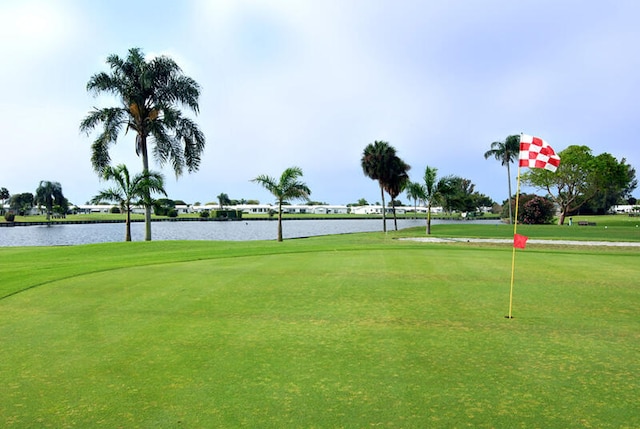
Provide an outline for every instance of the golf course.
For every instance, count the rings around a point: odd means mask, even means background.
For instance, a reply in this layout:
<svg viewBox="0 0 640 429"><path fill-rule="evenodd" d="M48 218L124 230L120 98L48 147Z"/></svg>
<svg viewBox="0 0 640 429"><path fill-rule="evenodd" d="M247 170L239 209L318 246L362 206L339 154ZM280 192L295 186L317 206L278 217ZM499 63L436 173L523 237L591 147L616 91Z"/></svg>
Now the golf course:
<svg viewBox="0 0 640 429"><path fill-rule="evenodd" d="M291 239L283 242L167 241L110 243L72 246L0 248L0 427L11 428L635 428L640 424L640 247L536 244L515 251L513 318L508 318L513 249L510 244L466 242L464 238L512 238L512 225L474 225L462 223L433 226L432 236L454 239L446 243L428 243L401 239L426 236L424 228ZM640 218L609 216L598 218L595 226L520 225L517 232L533 239L640 242Z"/></svg>

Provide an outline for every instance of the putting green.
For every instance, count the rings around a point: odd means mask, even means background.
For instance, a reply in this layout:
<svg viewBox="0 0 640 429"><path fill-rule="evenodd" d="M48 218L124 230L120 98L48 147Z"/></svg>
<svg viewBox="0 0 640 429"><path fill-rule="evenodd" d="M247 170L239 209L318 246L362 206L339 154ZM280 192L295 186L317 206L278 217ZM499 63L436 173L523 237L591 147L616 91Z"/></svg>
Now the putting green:
<svg viewBox="0 0 640 429"><path fill-rule="evenodd" d="M98 272L76 273L0 300L0 382L0 422L7 427L460 427L632 427L640 425L637 412L640 324L637 315L640 292L637 287L638 255L629 251L535 250L518 254L514 320L504 319L508 303L511 249L501 246L431 245L391 242L378 248L328 247L327 241L322 246L306 245L302 252L258 255L250 253L201 260L107 269Z"/></svg>

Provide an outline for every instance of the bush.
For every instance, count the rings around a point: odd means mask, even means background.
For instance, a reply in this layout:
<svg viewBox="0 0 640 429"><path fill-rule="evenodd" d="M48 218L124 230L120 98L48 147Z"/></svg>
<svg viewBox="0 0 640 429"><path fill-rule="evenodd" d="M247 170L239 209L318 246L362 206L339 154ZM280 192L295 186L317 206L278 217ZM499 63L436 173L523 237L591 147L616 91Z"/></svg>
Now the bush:
<svg viewBox="0 0 640 429"><path fill-rule="evenodd" d="M218 219L241 219L242 217L242 211L238 210L215 210L211 212L211 217Z"/></svg>
<svg viewBox="0 0 640 429"><path fill-rule="evenodd" d="M155 200L153 204L153 208L154 214L158 216L162 216L175 217L170 215L171 211L175 209L175 201L165 198L160 198L162 199Z"/></svg>
<svg viewBox="0 0 640 429"><path fill-rule="evenodd" d="M12 212L9 212L5 213L4 217L7 222L14 222L15 220L15 214Z"/></svg>
<svg viewBox="0 0 640 429"><path fill-rule="evenodd" d="M204 210L199 213L200 218L209 218L210 216L210 214L208 210Z"/></svg>
<svg viewBox="0 0 640 429"><path fill-rule="evenodd" d="M121 212L120 208L116 206L114 206L110 209L110 213L113 214L120 214Z"/></svg>
<svg viewBox="0 0 640 429"><path fill-rule="evenodd" d="M178 216L178 211L175 209L170 209L167 214L168 217L171 218L177 218Z"/></svg>
<svg viewBox="0 0 640 429"><path fill-rule="evenodd" d="M538 196L532 196L534 197L523 203L518 214L519 221L524 224L546 224L551 223L554 217L554 204L550 199Z"/></svg>

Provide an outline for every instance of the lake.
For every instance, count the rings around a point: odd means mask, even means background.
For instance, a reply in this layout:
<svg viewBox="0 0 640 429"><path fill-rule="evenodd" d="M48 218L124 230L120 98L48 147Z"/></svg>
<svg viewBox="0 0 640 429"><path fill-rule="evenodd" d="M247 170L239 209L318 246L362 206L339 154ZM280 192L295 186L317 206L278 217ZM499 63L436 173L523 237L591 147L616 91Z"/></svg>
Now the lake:
<svg viewBox="0 0 640 429"><path fill-rule="evenodd" d="M71 245L124 241L125 229L124 223L93 223L89 224L79 224L40 226L21 226L0 228L0 247L17 246L48 246ZM153 241L172 240L209 240L232 241L275 240L277 233L277 220L264 221L249 220L245 221L210 221L152 222L152 237ZM283 235L285 239L324 235L378 231L382 231L382 219L325 219L321 220L283 220ZM132 222L132 241L144 241L144 222ZM425 219L398 219L398 228L403 229L418 226L425 226ZM387 230L393 230L393 220L387 220ZM431 224L456 221L435 221Z"/></svg>

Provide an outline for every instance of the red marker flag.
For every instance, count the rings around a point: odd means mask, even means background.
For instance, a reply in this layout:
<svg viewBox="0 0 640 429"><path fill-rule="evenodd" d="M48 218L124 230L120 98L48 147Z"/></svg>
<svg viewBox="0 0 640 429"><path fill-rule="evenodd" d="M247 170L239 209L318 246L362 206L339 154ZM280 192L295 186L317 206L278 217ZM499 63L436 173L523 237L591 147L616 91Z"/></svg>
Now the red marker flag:
<svg viewBox="0 0 640 429"><path fill-rule="evenodd" d="M515 235L514 233L514 242L513 246L516 248L524 249L526 245L528 238L527 236L521 235L516 233Z"/></svg>
<svg viewBox="0 0 640 429"><path fill-rule="evenodd" d="M555 172L560 163L560 158L546 141L537 137L522 134L520 140L519 167L540 168L546 169L550 171Z"/></svg>

